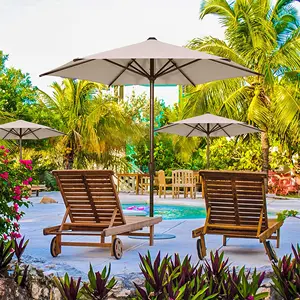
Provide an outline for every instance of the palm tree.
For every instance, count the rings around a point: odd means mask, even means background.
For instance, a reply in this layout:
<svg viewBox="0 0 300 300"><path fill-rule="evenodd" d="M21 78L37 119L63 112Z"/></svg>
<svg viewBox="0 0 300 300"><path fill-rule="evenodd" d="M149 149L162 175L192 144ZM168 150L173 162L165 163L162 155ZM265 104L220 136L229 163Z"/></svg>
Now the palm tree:
<svg viewBox="0 0 300 300"><path fill-rule="evenodd" d="M201 85L194 88L189 88L190 101L189 110L190 114L203 113L208 111L217 112L226 116L246 121L256 125L264 131L261 136L263 156L263 170L267 172L269 164L268 158L269 152L269 134L274 122L274 97L278 86L286 73L299 69L300 65L299 55L300 43L300 37L299 20L292 0L277 0L274 4L270 1L260 0L238 0L229 3L225 0L205 0L200 11L200 19L210 14L218 15L221 25L225 28L225 41L213 37L195 38L187 46L191 48L224 57L250 68L263 75L258 77L239 78L213 82Z"/></svg>
<svg viewBox="0 0 300 300"><path fill-rule="evenodd" d="M91 160L99 162L104 153L125 149L127 134L132 127L127 125L128 121L124 116L120 107L114 99L108 95L102 93L104 86L91 82L80 80L64 79L61 85L56 82L52 83L53 93L52 97L41 91L40 92L41 97L40 101L42 105L48 109L50 113L55 114L59 124L59 129L66 134L57 146L65 153L65 168L72 168L74 160L78 167L85 166L87 161Z"/></svg>

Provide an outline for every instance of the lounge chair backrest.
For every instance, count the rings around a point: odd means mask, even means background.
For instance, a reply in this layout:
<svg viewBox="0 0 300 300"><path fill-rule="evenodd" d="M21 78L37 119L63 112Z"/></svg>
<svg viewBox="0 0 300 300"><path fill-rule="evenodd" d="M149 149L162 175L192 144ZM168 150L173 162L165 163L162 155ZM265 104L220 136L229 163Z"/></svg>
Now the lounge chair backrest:
<svg viewBox="0 0 300 300"><path fill-rule="evenodd" d="M210 209L210 215L209 224L220 224L238 226L257 226L262 213L262 230L268 227L268 222L266 206L265 181L268 174L261 172L212 171L208 170L199 172L202 177L205 201L207 210Z"/></svg>
<svg viewBox="0 0 300 300"><path fill-rule="evenodd" d="M109 170L61 170L57 171L53 171L53 175L55 176L65 204L69 211L69 216L72 223L103 223L104 227L110 227L125 224L125 220L120 202L114 183L113 176L114 172Z"/></svg>

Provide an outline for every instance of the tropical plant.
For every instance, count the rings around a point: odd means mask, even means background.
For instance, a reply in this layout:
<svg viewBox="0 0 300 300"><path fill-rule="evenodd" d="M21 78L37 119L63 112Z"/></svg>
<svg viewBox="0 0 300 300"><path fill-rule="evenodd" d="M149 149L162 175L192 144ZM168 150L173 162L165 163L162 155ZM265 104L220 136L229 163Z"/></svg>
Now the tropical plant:
<svg viewBox="0 0 300 300"><path fill-rule="evenodd" d="M9 158L9 150L2 146L0 146L0 198L0 212L1 210L0 219L0 240L6 240L9 238L17 238L21 237L19 230L19 226L18 222L25 213L19 210L21 206L29 207L30 202L28 201L29 195L29 190L28 186L33 179L30 175L32 170L32 165L30 160L21 160L17 163Z"/></svg>
<svg viewBox="0 0 300 300"><path fill-rule="evenodd" d="M94 271L91 264L90 265L90 269L88 273L89 283L84 283L83 287L81 288L80 293L82 295L87 299L95 300L99 300L106 299L108 294L112 288L116 285L117 281L113 276L109 281L110 271L111 269L110 264L108 268L104 267L104 268L101 273L99 272L94 272Z"/></svg>
<svg viewBox="0 0 300 300"><path fill-rule="evenodd" d="M277 215L277 220L280 221L284 221L286 218L291 217L299 218L300 220L300 217L297 216L299 212L295 210L284 210L280 212L279 212L275 215Z"/></svg>
<svg viewBox="0 0 300 300"><path fill-rule="evenodd" d="M292 244L293 258L292 254L283 256L283 258L279 260L277 264L273 263L272 267L274 272L274 274L271 278L273 282L273 287L284 300L294 300L300 298L300 245L297 245L296 249Z"/></svg>
<svg viewBox="0 0 300 300"><path fill-rule="evenodd" d="M196 38L189 42L188 47L230 59L263 75L250 77L211 82L192 88L188 88L189 105L188 110L191 115L204 113L209 111L255 124L264 131L261 135L261 139L263 154L262 170L267 171L269 166L269 135L275 126L274 112L275 100L280 98L282 112L286 102L290 102L295 108L295 102L289 91L285 91L286 75L299 69L300 65L299 55L300 41L299 19L293 1L289 0L279 0L275 2L250 0L252 1L236 0L230 3L225 0L204 0L200 12L201 19L208 15L216 15L225 29L225 41L212 37ZM278 95L278 86L282 86L280 95Z"/></svg>
<svg viewBox="0 0 300 300"><path fill-rule="evenodd" d="M161 259L160 251L152 263L150 253L144 256L140 256L141 262L140 267L145 279L145 288L136 285L138 298L143 300L152 299L200 299L212 299L237 300L255 300L264 299L268 293L260 293L259 291L266 273L259 273L255 270L250 276L250 271L246 272L244 266L238 273L234 267L231 271L228 264L228 259L224 260L224 253L215 252L215 253L211 252L210 256L210 260L206 260L203 266L195 265L191 264L191 257L185 256L181 262L179 255L175 254L173 259L167 255Z"/></svg>
<svg viewBox="0 0 300 300"><path fill-rule="evenodd" d="M79 299L79 294L81 278L80 276L77 280L77 281L72 277L70 278L67 272L63 278L59 278L55 276L53 279L55 284L59 290L64 300L74 300Z"/></svg>
<svg viewBox="0 0 300 300"><path fill-rule="evenodd" d="M14 254L13 247L13 243L12 241L8 241L4 242L3 240L0 240L0 274L2 274L6 272L8 266L12 259Z"/></svg>
<svg viewBox="0 0 300 300"><path fill-rule="evenodd" d="M15 265L14 276L15 281L19 286L23 288L27 286L26 285L28 280L28 273L29 265L26 265L22 270L19 265Z"/></svg>
<svg viewBox="0 0 300 300"><path fill-rule="evenodd" d="M17 258L18 263L22 262L21 261L21 258L28 244L29 240L25 240L27 241L24 243L25 235L20 241L19 243L16 238L15 240L14 238L14 242L13 244L14 248L14 252Z"/></svg>
<svg viewBox="0 0 300 300"><path fill-rule="evenodd" d="M76 167L84 167L89 160L98 161L105 160L105 155L114 151L124 151L127 140L131 132L134 132L134 127L131 123L132 121L124 115L122 108L114 98L102 93L103 87L102 85L86 81L65 79L61 86L56 82L52 84L53 92L52 97L41 91L40 92L40 104L51 113L55 113L59 126L58 128L67 135L61 138L57 148L61 150L65 160L65 168L72 168L74 162Z"/></svg>

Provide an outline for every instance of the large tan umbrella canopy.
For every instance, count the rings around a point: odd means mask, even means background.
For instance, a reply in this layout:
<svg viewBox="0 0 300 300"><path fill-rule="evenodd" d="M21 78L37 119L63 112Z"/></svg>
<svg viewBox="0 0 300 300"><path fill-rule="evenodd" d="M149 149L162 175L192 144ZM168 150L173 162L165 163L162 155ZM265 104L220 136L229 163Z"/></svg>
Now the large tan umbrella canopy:
<svg viewBox="0 0 300 300"><path fill-rule="evenodd" d="M64 135L64 133L43 125L33 123L21 120L11 122L0 125L0 139L11 140L19 140L20 158L22 160L22 140L36 140Z"/></svg>
<svg viewBox="0 0 300 300"><path fill-rule="evenodd" d="M207 169L209 169L210 153L209 146L210 148L210 137L222 137L220 136L230 137L250 133L261 132L261 130L255 127L239 121L218 116L211 114L204 114L202 115L178 121L164 126L156 130L158 132L169 133L187 137L206 137L207 141L206 155L207 159Z"/></svg>
<svg viewBox="0 0 300 300"><path fill-rule="evenodd" d="M96 54L81 58L77 58L66 64L43 74L40 76L50 75L68 78L89 80L110 85L119 85L132 84L137 85L146 84L150 84L150 161L149 165L150 181L150 216L153 216L153 205L154 161L154 84L164 84L195 85L211 81L244 76L260 75L227 59L169 44L158 41L152 37L146 41L128 46Z"/></svg>

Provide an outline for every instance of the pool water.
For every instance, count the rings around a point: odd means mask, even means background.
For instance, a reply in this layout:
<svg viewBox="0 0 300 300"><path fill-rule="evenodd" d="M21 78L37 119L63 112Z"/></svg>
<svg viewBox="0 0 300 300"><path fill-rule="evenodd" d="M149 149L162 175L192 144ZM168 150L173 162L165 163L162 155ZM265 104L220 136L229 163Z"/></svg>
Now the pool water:
<svg viewBox="0 0 300 300"><path fill-rule="evenodd" d="M171 205L155 204L154 209L154 216L161 216L164 220L183 219L197 219L206 217L206 212L204 207L190 206L186 206L182 205L180 206L176 205ZM134 213L134 211L144 212L148 213L144 215L149 216L149 204L122 204L122 208L125 209L129 208L133 208L132 212ZM276 214L273 212L268 212L268 216L272 218L276 218Z"/></svg>
<svg viewBox="0 0 300 300"><path fill-rule="evenodd" d="M162 216L162 218L167 220L174 219L190 219L205 218L206 215L205 208L201 207L191 206L182 206L168 205L156 204L154 207L154 215L157 216ZM123 204L122 206L124 210L125 209L134 207L134 210L137 210L143 208L143 210L147 212L147 215L149 215L149 205L145 204Z"/></svg>

